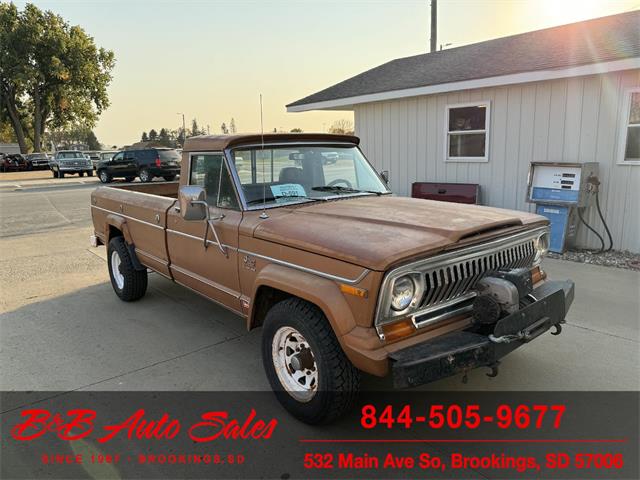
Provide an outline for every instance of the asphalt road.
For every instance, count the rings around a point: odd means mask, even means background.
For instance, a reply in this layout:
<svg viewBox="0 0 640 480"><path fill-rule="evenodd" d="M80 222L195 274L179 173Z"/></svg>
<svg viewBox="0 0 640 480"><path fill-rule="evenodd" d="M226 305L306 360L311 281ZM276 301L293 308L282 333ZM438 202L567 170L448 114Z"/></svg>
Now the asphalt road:
<svg viewBox="0 0 640 480"><path fill-rule="evenodd" d="M121 302L112 291L107 272L104 248L91 249L87 240L92 231L88 196L95 184L68 179L68 184L53 179L17 188L14 182L0 182L0 390L265 390L269 388L260 360L260 330L246 333L242 319L159 276L151 275L147 294L141 301L129 304ZM482 370L471 371L468 384L462 385L460 375L421 388L435 390L623 390L639 389L640 272L546 260L545 268L553 278L572 278L576 283L576 298L563 333L557 337L546 334L503 359L498 378L487 378ZM365 389L387 388L391 385L387 379L365 378Z"/></svg>

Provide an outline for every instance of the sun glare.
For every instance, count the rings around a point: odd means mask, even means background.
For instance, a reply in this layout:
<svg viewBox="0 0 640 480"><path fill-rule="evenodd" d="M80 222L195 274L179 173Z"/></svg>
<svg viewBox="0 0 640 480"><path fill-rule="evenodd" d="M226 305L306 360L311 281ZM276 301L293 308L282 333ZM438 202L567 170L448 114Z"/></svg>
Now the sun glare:
<svg viewBox="0 0 640 480"><path fill-rule="evenodd" d="M606 15L606 8L608 0L543 0L541 12L546 18L556 24L562 24L571 23L595 17Z"/></svg>

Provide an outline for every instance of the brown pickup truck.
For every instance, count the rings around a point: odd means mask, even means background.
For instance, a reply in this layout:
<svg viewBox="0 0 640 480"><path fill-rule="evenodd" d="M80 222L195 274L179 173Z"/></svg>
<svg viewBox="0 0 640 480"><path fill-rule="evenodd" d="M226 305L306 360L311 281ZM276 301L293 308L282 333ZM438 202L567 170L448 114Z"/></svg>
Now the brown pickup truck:
<svg viewBox="0 0 640 480"><path fill-rule="evenodd" d="M294 415L309 423L330 422L348 409L358 391L361 371L378 376L392 375L396 387L416 386L485 365L495 376L500 357L547 331L558 334L574 295L572 281L548 281L540 263L547 251L549 231L546 218L524 212L392 196L384 180L363 157L357 137L320 134L271 134L267 135L207 136L188 138L184 147L180 182L118 185L97 188L90 197L94 228L93 245L107 245L109 275L116 294L124 301L139 300L146 292L148 270L154 271L232 310L245 319L247 329L263 327L262 355L266 374L280 402Z"/></svg>

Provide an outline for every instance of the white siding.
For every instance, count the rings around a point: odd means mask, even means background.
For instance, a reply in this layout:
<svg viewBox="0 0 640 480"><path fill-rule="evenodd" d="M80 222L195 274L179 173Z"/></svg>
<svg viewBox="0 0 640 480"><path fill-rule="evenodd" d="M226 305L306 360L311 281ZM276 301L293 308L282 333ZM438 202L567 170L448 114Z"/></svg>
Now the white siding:
<svg viewBox="0 0 640 480"><path fill-rule="evenodd" d="M640 69L623 72L439 94L358 105L354 106L356 134L361 138L362 149L378 170L389 170L392 190L401 195L410 195L412 181L480 183L482 192L481 204L530 211L535 207L525 202L528 167L531 161L582 162L599 162L601 186L600 201L606 219L614 238L614 248L640 252L640 166L616 164L625 89L640 86ZM484 100L491 101L489 161L485 163L445 162L444 109L449 104ZM589 247L600 246L596 237L581 226L578 244ZM600 232L603 228L594 207L589 209L587 220Z"/></svg>

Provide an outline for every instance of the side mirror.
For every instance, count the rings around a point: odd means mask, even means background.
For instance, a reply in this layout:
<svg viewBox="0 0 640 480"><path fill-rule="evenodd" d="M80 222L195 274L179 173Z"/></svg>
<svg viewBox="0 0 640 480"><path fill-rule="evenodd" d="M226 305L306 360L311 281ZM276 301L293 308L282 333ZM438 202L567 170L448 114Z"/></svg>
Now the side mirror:
<svg viewBox="0 0 640 480"><path fill-rule="evenodd" d="M182 218L188 221L201 221L208 218L208 207L206 201L206 192L204 188L197 186L182 186L179 190L179 205Z"/></svg>
<svg viewBox="0 0 640 480"><path fill-rule="evenodd" d="M380 172L380 175L386 184L390 183L389 182L389 172L386 170Z"/></svg>

